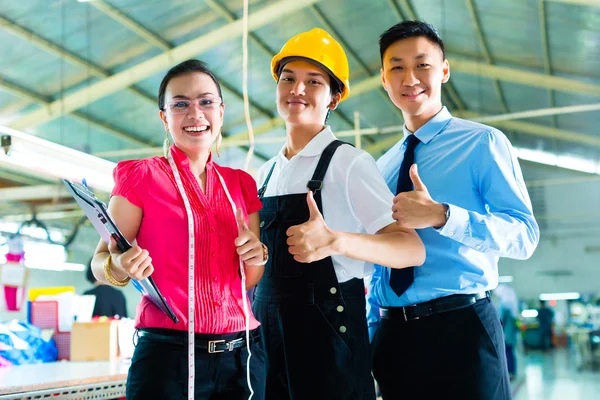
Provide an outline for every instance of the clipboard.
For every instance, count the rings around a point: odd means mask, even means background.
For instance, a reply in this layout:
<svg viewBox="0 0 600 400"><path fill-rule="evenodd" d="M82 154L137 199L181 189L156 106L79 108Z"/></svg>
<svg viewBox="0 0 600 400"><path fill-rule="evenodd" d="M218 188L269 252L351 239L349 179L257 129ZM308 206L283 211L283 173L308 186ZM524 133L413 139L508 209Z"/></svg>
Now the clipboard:
<svg viewBox="0 0 600 400"><path fill-rule="evenodd" d="M83 185L71 181L67 179L62 179L68 190L82 209L104 242L108 244L110 237L114 238L119 249L123 252L129 250L132 246L120 231L109 214L106 205L101 201L97 199L93 192ZM151 302L168 316L174 323L178 323L179 320L159 290L151 276L140 281L132 278L131 281L133 285L142 295L146 296Z"/></svg>

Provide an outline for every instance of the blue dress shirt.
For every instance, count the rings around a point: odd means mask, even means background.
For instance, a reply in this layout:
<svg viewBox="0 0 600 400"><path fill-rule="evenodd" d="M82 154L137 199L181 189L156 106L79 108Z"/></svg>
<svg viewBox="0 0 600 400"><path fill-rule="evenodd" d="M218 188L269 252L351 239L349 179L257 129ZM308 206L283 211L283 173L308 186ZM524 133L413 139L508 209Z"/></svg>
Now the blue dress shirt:
<svg viewBox="0 0 600 400"><path fill-rule="evenodd" d="M415 278L413 283L399 298L389 286L390 268L376 265L368 287L367 317L371 338L378 325L380 306L396 307L416 304L453 294L471 294L493 289L498 285L498 258L528 259L539 242L539 228L533 216L531 204L517 159L509 141L503 133L492 127L453 117L445 107L439 113L414 133L422 141L415 149L415 159L420 177L434 200L449 206L451 216L442 228L416 229L426 248L426 262L414 270ZM404 152L405 140L411 133L404 127L405 137L376 162L390 189L395 193L399 171Z"/></svg>

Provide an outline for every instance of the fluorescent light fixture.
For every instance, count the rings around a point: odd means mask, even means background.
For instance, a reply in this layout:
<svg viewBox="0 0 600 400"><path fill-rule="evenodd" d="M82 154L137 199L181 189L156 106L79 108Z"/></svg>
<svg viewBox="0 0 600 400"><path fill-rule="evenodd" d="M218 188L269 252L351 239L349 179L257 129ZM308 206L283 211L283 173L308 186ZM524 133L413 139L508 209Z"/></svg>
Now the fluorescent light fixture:
<svg viewBox="0 0 600 400"><path fill-rule="evenodd" d="M526 309L521 312L522 317L525 318L536 318L538 315L538 311L534 309Z"/></svg>
<svg viewBox="0 0 600 400"><path fill-rule="evenodd" d="M499 276L498 282L501 283L508 283L513 282L514 278L513 276Z"/></svg>
<svg viewBox="0 0 600 400"><path fill-rule="evenodd" d="M515 147L518 158L532 162L568 169L587 173L600 174L600 164L592 160L588 160L583 158L570 155L560 155L540 150Z"/></svg>
<svg viewBox="0 0 600 400"><path fill-rule="evenodd" d="M576 300L580 298L581 297L579 293L575 292L566 292L564 293L544 293L540 294L539 299L543 301L556 300Z"/></svg>
<svg viewBox="0 0 600 400"><path fill-rule="evenodd" d="M114 185L112 172L116 164L107 160L54 143L4 126L0 126L0 136L10 136L10 145L0 150L0 166L14 171L47 178L66 178L76 182L81 182L84 178L90 187L106 192L110 192Z"/></svg>

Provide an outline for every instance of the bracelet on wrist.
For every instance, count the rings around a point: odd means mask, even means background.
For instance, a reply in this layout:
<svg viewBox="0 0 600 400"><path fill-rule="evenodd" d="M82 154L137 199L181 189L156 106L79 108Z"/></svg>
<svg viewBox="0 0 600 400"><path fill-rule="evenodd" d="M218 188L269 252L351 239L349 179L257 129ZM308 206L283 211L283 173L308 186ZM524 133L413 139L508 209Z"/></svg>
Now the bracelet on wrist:
<svg viewBox="0 0 600 400"><path fill-rule="evenodd" d="M107 258L104 263L104 270L106 279L111 285L119 287L123 287L127 285L131 279L132 278L128 277L121 281L117 280L112 274L111 267L112 261L112 257L109 253L109 255Z"/></svg>

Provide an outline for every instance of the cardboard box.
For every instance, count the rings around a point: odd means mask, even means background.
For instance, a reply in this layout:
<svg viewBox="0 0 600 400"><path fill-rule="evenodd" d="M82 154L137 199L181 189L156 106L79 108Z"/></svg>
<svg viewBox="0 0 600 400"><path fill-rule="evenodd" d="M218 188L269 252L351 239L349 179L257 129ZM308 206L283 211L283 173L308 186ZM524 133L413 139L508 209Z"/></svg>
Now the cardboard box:
<svg viewBox="0 0 600 400"><path fill-rule="evenodd" d="M71 361L112 361L117 360L119 355L118 346L118 321L93 322L74 322L71 333L71 352L70 357Z"/></svg>

